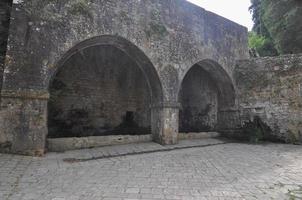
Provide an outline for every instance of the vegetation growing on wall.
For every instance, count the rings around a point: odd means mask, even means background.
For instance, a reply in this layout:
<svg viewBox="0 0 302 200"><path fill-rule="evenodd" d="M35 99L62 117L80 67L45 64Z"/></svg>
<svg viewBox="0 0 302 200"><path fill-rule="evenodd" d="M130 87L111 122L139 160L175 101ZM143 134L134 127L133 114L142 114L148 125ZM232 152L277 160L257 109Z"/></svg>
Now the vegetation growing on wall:
<svg viewBox="0 0 302 200"><path fill-rule="evenodd" d="M163 24L152 21L152 22L149 23L149 28L146 30L145 31L146 34L149 38L153 36L162 37L163 37L167 34L167 30L165 26Z"/></svg>
<svg viewBox="0 0 302 200"><path fill-rule="evenodd" d="M74 15L85 15L91 18L92 18L92 15L90 11L90 4L89 0L75 0L73 1L72 1L70 5L69 12L73 14Z"/></svg>
<svg viewBox="0 0 302 200"><path fill-rule="evenodd" d="M261 141L267 140L271 141L272 140L277 140L272 136L270 127L262 121L260 117L256 116L253 121L246 122L243 127L243 130L246 135L248 139L251 143L258 143Z"/></svg>
<svg viewBox="0 0 302 200"><path fill-rule="evenodd" d="M145 32L148 37L149 38L153 36L154 37L160 37L158 38L165 37L167 35L168 31L165 26L161 20L161 18L160 14L158 10L153 10L150 17L151 21L149 22L148 27L145 31Z"/></svg>

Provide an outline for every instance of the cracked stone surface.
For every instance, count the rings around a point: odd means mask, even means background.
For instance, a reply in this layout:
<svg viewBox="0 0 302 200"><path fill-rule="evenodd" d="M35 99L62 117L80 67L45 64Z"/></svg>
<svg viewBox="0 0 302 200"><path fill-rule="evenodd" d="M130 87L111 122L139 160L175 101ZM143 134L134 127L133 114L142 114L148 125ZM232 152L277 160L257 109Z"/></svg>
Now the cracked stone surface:
<svg viewBox="0 0 302 200"><path fill-rule="evenodd" d="M127 151L135 151L139 152L146 149L157 149L159 144L149 143L135 144L65 152L66 153L48 153L46 157L40 158L0 154L0 199L7 200L122 200L138 199L147 200L163 199L167 200L182 199L187 200L194 199L198 200L207 199L219 200L224 199L302 199L302 150L301 146L278 144L253 145L236 143L223 143L213 139L205 139L203 140L188 140L179 145L186 146L194 146L207 143L212 144L216 141L216 145L167 151L100 159L94 159L84 162L64 162L64 158L90 158L103 152L112 155Z"/></svg>

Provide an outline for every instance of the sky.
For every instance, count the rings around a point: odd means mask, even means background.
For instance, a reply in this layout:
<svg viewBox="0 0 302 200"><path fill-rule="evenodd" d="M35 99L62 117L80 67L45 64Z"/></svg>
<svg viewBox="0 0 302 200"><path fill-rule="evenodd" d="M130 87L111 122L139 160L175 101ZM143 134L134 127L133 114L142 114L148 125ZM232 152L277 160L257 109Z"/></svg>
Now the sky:
<svg viewBox="0 0 302 200"><path fill-rule="evenodd" d="M250 30L252 29L253 24L252 20L252 16L248 9L250 5L250 0L188 0L188 1L200 6L207 10L215 13L229 19L238 23L246 27Z"/></svg>

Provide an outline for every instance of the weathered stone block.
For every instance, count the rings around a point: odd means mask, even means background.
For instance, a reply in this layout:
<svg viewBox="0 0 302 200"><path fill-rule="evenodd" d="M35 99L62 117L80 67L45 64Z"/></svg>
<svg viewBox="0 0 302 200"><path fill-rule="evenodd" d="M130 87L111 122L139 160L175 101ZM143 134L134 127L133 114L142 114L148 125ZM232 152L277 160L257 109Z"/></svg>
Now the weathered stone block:
<svg viewBox="0 0 302 200"><path fill-rule="evenodd" d="M234 74L238 90L238 99L241 109L241 115L242 123L247 120L251 120L256 116L258 116L271 128L273 135L282 140L287 142L296 143L301 142L302 126L302 99L300 91L300 87L302 80L302 54L296 55L288 55L277 57L267 57L241 61L239 62Z"/></svg>
<svg viewBox="0 0 302 200"><path fill-rule="evenodd" d="M45 144L45 138L47 134L47 100L35 99L9 98L2 98L0 113L0 124L1 132L0 143L3 147L0 151L5 152L9 152L28 155L39 156L44 154Z"/></svg>

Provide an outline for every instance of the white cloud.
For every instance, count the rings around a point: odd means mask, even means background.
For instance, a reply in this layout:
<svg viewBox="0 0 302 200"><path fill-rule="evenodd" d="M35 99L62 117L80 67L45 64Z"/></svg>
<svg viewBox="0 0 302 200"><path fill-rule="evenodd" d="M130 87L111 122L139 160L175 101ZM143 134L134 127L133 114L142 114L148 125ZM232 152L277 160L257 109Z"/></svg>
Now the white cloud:
<svg viewBox="0 0 302 200"><path fill-rule="evenodd" d="M250 0L187 0L206 9L207 10L215 13L231 20L235 22L244 26L248 27L250 31L253 25L251 13L248 10L248 9L250 5Z"/></svg>

